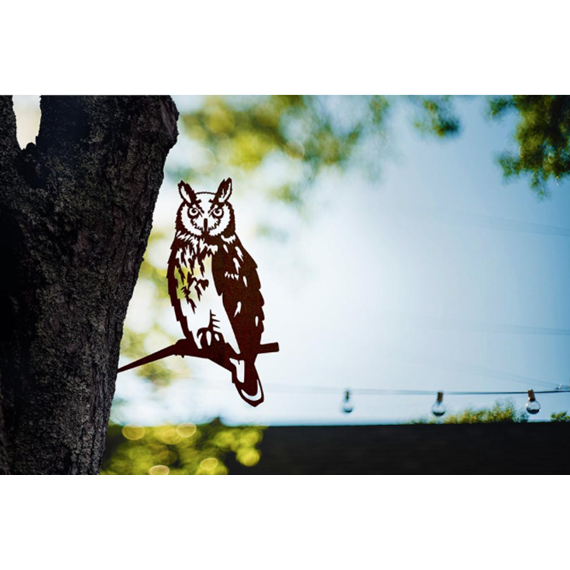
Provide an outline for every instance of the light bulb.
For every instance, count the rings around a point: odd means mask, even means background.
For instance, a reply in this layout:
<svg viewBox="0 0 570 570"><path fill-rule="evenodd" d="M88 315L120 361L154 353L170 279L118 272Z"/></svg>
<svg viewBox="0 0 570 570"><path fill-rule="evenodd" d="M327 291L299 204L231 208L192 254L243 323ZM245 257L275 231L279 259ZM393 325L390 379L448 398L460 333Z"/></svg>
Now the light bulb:
<svg viewBox="0 0 570 570"><path fill-rule="evenodd" d="M536 400L535 395L533 390L529 390L528 395L529 397L526 406L526 410L529 414L534 415L540 411L541 407L540 403Z"/></svg>
<svg viewBox="0 0 570 570"><path fill-rule="evenodd" d="M342 404L342 408L343 412L348 414L352 412L353 410L353 406L350 400L350 391L346 390Z"/></svg>
<svg viewBox="0 0 570 570"><path fill-rule="evenodd" d="M432 406L431 410L433 415L437 417L441 417L445 414L446 410L445 404L443 402L443 392L438 392L437 395L436 401Z"/></svg>

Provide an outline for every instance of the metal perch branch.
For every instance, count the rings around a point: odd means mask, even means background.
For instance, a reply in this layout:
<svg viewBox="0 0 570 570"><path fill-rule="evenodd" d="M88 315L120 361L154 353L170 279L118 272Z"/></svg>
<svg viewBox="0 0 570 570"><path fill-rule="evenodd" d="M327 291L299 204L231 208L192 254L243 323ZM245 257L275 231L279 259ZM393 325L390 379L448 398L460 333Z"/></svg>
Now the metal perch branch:
<svg viewBox="0 0 570 570"><path fill-rule="evenodd" d="M118 373L132 369L153 362L157 361L170 356L189 356L212 359L212 351L200 348L184 339L175 342L175 344L160 350L140 359L126 365L118 369ZM270 353L279 351L279 344L276 342L259 345L258 354ZM236 353L227 345L232 352L231 358L238 360L242 360L241 355Z"/></svg>

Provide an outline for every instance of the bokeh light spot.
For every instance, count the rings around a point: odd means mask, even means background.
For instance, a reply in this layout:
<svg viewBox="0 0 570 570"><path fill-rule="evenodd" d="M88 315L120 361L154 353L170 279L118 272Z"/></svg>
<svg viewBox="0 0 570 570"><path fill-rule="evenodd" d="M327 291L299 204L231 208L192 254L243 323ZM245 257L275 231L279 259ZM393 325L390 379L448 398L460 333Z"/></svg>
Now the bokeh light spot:
<svg viewBox="0 0 570 570"><path fill-rule="evenodd" d="M141 426L128 425L123 427L122 432L123 436L127 439L133 441L141 439L145 434L145 428Z"/></svg>
<svg viewBox="0 0 570 570"><path fill-rule="evenodd" d="M187 438L191 437L196 433L197 429L196 425L192 423L186 423L178 425L176 429L176 433L183 438Z"/></svg>
<svg viewBox="0 0 570 570"><path fill-rule="evenodd" d="M171 445L174 445L180 442L182 436L177 432L177 428L171 425L161 426L162 427L157 428L156 433L157 438L164 443Z"/></svg>
<svg viewBox="0 0 570 570"><path fill-rule="evenodd" d="M201 460L200 467L206 471L211 471L215 469L217 467L218 463L218 459L211 457Z"/></svg>
<svg viewBox="0 0 570 570"><path fill-rule="evenodd" d="M261 455L259 451L254 449L250 449L240 450L237 455L237 460L243 465L247 467L251 467L255 465L259 462Z"/></svg>

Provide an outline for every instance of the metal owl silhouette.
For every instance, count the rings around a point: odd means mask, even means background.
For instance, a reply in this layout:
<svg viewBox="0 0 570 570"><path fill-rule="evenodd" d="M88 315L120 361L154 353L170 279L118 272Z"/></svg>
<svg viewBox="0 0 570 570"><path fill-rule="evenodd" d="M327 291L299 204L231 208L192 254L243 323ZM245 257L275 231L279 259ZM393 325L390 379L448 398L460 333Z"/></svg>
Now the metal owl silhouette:
<svg viewBox="0 0 570 570"><path fill-rule="evenodd" d="M255 364L258 354L279 351L278 343L261 344L261 338L264 328L263 298L256 264L237 236L234 210L229 200L232 193L232 179L222 180L216 193L195 192L190 185L182 181L177 185L183 202L177 212L174 239L172 243L167 275L169 295L184 338L173 345L120 368L120 372L173 355L205 357L231 372L232 381L242 399L253 407L264 402L264 392Z"/></svg>

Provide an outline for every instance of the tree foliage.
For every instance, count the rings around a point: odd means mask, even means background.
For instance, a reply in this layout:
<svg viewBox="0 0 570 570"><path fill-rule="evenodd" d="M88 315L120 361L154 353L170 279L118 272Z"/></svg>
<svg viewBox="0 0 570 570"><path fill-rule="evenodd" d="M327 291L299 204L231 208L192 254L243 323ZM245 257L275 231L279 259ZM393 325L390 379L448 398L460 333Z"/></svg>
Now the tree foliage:
<svg viewBox="0 0 570 570"><path fill-rule="evenodd" d="M540 196L545 196L548 190L547 183L551 178L558 182L570 175L570 96L560 96L548 95L544 96L515 96L491 98L489 104L490 117L499 119L509 112L515 112L519 115L515 136L518 148L517 152L504 152L498 159L506 179L521 176L529 176L532 189Z"/></svg>
<svg viewBox="0 0 570 570"><path fill-rule="evenodd" d="M303 193L322 170L332 166L344 168L356 160L367 166L369 171L376 174L385 154L391 108L400 103L411 104L414 118L413 125L421 134L444 138L460 135L462 124L453 96L422 96L400 97L374 96L361 97L270 96L266 97L207 97L200 109L184 112L182 118L185 134L208 148L210 160L194 171L190 170L186 173L194 177L212 169L219 163L251 171L261 166L268 157L283 156L301 164L297 181L282 184L272 190L275 198L294 205L302 204ZM513 135L517 150L502 153L497 159L506 179L529 176L531 188L541 196L547 195L549 179L559 182L570 174L570 96L511 96L489 97L487 111L491 118L498 120L510 113L516 114L517 125Z"/></svg>
<svg viewBox="0 0 570 570"><path fill-rule="evenodd" d="M440 138L457 135L461 132L461 125L459 117L454 106L452 96L446 96L430 97L426 96L422 97L415 96L410 98L417 108L417 117L413 125L422 133L434 135Z"/></svg>
<svg viewBox="0 0 570 570"><path fill-rule="evenodd" d="M206 157L196 165L178 172L178 177L191 179L210 174L216 167L237 168L249 173L263 166L265 160L281 161L296 168L297 177L281 181L271 190L274 198L295 206L303 203L303 191L308 189L318 174L329 167L344 168L356 158L363 142L383 136L391 98L380 96L356 97L272 96L262 97L206 97L200 108L182 113L183 134L206 149Z"/></svg>

